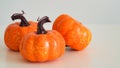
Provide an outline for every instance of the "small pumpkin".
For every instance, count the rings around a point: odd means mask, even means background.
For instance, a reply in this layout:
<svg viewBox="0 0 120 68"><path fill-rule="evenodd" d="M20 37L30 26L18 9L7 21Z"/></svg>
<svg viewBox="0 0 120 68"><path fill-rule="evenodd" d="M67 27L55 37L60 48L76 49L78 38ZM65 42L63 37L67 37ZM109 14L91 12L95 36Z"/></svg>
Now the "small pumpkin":
<svg viewBox="0 0 120 68"><path fill-rule="evenodd" d="M9 25L8 26L5 31L4 38L5 43L8 48L14 51L19 51L19 47L21 40L26 34L30 32L38 30L37 29L37 23L32 21L27 21L24 16L23 17L24 12L22 13L14 13L11 17L12 20L20 19L22 21L20 22L16 22Z"/></svg>
<svg viewBox="0 0 120 68"><path fill-rule="evenodd" d="M92 35L89 29L85 27L82 23L74 19L68 15L67 14L63 14L61 15L57 18L56 19L54 22L52 29L55 30L56 30L61 33L65 40L66 44L67 45L76 50L81 50L87 47L91 40L92 36Z"/></svg>
<svg viewBox="0 0 120 68"><path fill-rule="evenodd" d="M56 59L62 55L64 54L65 50L65 43L64 39L60 33L55 30L45 30L43 26L44 23L50 22L49 18L46 16L44 16L44 17L40 19L38 23L37 32L35 31L28 34L24 37L21 43L20 48L20 52L23 57L29 61L34 62L41 62L48 61Z"/></svg>

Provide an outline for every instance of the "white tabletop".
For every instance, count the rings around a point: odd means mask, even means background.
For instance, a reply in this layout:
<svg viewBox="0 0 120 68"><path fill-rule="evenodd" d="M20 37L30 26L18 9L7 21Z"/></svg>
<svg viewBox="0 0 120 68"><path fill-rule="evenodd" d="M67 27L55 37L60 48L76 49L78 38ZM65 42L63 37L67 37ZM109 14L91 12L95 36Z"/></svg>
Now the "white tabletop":
<svg viewBox="0 0 120 68"><path fill-rule="evenodd" d="M35 67L33 68L120 68L120 36L120 24L85 24L91 31L93 36L92 40L88 47L85 49L81 51L75 51L71 50L68 48L66 48L66 51L64 55L58 59L53 61L41 63L32 63L27 61L23 59L19 53L20 52L14 52L10 50L5 46L3 38L4 33L4 29L7 27L4 25L0 26L1 27L0 32L0 68L31 68Z"/></svg>

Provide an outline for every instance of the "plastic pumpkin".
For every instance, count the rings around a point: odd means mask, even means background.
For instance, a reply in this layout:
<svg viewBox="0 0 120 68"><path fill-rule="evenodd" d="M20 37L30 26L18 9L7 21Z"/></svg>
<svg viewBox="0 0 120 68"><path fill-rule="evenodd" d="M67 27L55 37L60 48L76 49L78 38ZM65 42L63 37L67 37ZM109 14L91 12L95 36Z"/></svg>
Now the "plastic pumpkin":
<svg viewBox="0 0 120 68"><path fill-rule="evenodd" d="M8 48L14 51L19 51L19 47L21 40L27 33L32 32L37 30L37 23L32 21L27 21L24 16L23 17L24 12L22 13L16 13L11 16L12 21L13 20L19 19L22 21L20 22L15 22L9 25L8 26L5 31L4 38L5 43Z"/></svg>
<svg viewBox="0 0 120 68"><path fill-rule="evenodd" d="M46 16L45 16L39 20L38 24L37 31L32 32L26 35L23 39L20 46L20 52L23 57L29 61L34 62L41 62L48 61L56 59L64 54L65 50L65 43L64 39L60 33L54 30L45 30L43 26L44 23L50 22L49 18Z"/></svg>
<svg viewBox="0 0 120 68"><path fill-rule="evenodd" d="M58 17L57 18L54 23L53 26L53 28L51 29L56 30L61 33L65 40L67 46L70 46L72 49L77 50L81 50L87 47L91 40L92 36L92 35L89 29L85 27L82 23L74 19L68 15L67 14L63 14Z"/></svg>

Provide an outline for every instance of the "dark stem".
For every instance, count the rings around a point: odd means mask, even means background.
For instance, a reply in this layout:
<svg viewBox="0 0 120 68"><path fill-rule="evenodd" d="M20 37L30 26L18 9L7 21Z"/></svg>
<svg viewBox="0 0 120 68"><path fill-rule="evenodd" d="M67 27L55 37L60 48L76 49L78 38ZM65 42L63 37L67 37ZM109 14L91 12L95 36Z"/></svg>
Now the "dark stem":
<svg viewBox="0 0 120 68"><path fill-rule="evenodd" d="M66 47L69 47L69 45L66 45Z"/></svg>
<svg viewBox="0 0 120 68"><path fill-rule="evenodd" d="M14 13L11 17L12 20L20 19L21 20L20 25L21 26L26 26L30 25L23 15L24 13L24 11L21 12L23 13Z"/></svg>
<svg viewBox="0 0 120 68"><path fill-rule="evenodd" d="M48 32L44 29L43 25L44 23L51 22L49 19L49 17L45 16L43 17L39 20L38 21L37 30L37 34L46 34Z"/></svg>

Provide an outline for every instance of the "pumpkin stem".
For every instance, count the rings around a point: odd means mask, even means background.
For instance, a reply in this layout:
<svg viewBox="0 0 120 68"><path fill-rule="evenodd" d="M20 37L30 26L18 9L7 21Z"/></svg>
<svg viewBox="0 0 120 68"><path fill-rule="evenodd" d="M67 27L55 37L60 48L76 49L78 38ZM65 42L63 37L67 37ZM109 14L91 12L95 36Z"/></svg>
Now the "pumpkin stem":
<svg viewBox="0 0 120 68"><path fill-rule="evenodd" d="M51 22L49 19L49 17L45 16L40 19L39 18L37 19L38 23L37 28L37 34L46 34L48 32L44 29L43 25L44 23Z"/></svg>
<svg viewBox="0 0 120 68"><path fill-rule="evenodd" d="M30 25L23 15L24 13L24 11L21 12L23 13L14 13L11 17L12 20L20 19L21 21L20 26L26 26Z"/></svg>

